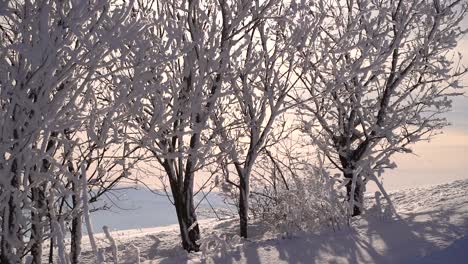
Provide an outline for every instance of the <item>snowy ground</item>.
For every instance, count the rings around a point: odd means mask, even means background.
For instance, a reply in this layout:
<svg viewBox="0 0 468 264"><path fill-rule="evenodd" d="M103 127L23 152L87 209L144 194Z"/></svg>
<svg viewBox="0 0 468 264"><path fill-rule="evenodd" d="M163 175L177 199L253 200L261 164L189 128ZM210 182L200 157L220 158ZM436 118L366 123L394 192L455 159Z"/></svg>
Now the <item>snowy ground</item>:
<svg viewBox="0 0 468 264"><path fill-rule="evenodd" d="M204 253L186 254L179 245L178 229L176 225L163 227L124 231L115 231L113 235L119 246L119 263L135 263L132 257L138 247L142 263L294 263L413 263L417 264L428 263L468 263L468 179L445 184L404 190L391 193L392 200L401 218L396 220L369 214L359 219L355 219L350 226L335 232L331 230L317 234L298 235L286 238L265 231L260 224L252 225L250 230L251 238L247 241L241 241L237 236L237 227L235 219L221 221L201 220L202 234L205 239L214 242L213 238L218 238L222 241L227 240L229 244L218 244L217 248L206 249ZM83 252L82 263L93 263L90 252ZM105 241L98 235L101 247L106 247ZM84 248L90 248L85 243Z"/></svg>

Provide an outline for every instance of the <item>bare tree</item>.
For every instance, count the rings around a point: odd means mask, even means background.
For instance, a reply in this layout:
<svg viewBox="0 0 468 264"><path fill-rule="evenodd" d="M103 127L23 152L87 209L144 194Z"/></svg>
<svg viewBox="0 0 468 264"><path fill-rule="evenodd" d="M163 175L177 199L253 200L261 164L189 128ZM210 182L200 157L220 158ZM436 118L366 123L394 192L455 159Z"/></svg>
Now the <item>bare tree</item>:
<svg viewBox="0 0 468 264"><path fill-rule="evenodd" d="M295 97L301 104L298 113L302 116L304 132L310 135L313 142L342 173L346 184L348 200L350 204L350 215L354 216L362 214L363 195L366 183L370 180L375 181L385 194L378 177L384 169L394 167L390 159L395 152L411 152L410 145L421 140L429 139L448 124L442 115L451 108L451 97L458 94L459 79L465 72L451 52L464 32L460 27L460 22L466 13L467 5L463 1L413 0L383 1L351 0L347 1L321 1L310 4L309 13L303 19L311 19L320 14L326 14L320 25L321 33L308 38L298 50L303 60L297 73L300 78L302 87L298 87ZM309 24L303 23L305 33Z"/></svg>
<svg viewBox="0 0 468 264"><path fill-rule="evenodd" d="M247 50L234 60L234 77L229 80L230 96L225 98L219 106L214 118L218 128L221 140L219 147L234 167L233 172L239 179L226 178L227 182L237 187L239 194L239 201L240 235L245 238L248 236L247 229L248 224L250 181L250 177L257 158L267 145L273 144L283 137L287 136L290 131L287 127L286 118L281 118L288 108L285 103L288 94L298 81L294 73L296 58L295 48L301 41L302 32L297 31L293 23L297 10L281 1L271 1L272 8L269 18L258 24L250 34L242 39Z"/></svg>

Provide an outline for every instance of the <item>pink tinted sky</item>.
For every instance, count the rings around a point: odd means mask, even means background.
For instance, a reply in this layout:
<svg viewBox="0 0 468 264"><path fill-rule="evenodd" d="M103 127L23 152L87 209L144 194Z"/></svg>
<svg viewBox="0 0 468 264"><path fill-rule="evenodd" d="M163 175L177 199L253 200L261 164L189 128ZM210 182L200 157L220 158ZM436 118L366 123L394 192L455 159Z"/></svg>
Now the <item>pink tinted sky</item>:
<svg viewBox="0 0 468 264"><path fill-rule="evenodd" d="M386 170L383 176L383 184L387 190L391 190L435 184L443 183L460 179L468 179L468 73L463 79L464 90L467 95L458 97L453 100L453 110L445 115L452 125L443 130L443 134L439 135L429 142L420 142L413 146L414 155L410 154L399 155L395 157L397 168L393 170ZM459 43L457 50L461 52L464 56L463 61L464 66L468 67L468 34ZM146 176L144 181L151 186L160 187L160 182L150 177ZM372 192L378 189L375 184L371 183L367 187L367 191ZM463 23L465 28L468 28L468 17L466 17Z"/></svg>

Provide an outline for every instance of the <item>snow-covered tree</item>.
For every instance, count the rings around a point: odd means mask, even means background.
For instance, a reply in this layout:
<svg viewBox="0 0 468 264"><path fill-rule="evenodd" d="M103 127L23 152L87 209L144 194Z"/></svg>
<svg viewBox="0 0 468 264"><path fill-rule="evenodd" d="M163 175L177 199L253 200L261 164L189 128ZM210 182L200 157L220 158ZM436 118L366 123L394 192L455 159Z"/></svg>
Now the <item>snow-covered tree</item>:
<svg viewBox="0 0 468 264"><path fill-rule="evenodd" d="M310 135L311 140L341 172L346 183L348 200L350 204L350 216L362 214L363 195L367 181L372 180L382 187L378 177L384 169L395 167L390 159L393 154L411 152L410 145L421 140L430 139L449 123L441 116L451 108L451 97L458 94L459 79L466 71L452 51L463 34L460 23L467 10L467 3L462 1L416 0L391 0L387 1L357 0L337 1L311 1L304 20L310 20L324 14L320 24L320 33L307 36L304 45L297 48L302 60L297 74L301 81L301 87L297 87L295 98L302 103L298 111L302 118L304 132ZM310 23L303 22L304 32L310 32Z"/></svg>
<svg viewBox="0 0 468 264"><path fill-rule="evenodd" d="M131 22L131 5L119 2L97 0L93 1L1 1L0 6L0 93L0 176L0 192L1 236L0 263L20 263L24 256L31 253L33 263L41 263L43 242L47 237L53 243L51 249L58 246L60 260L65 263L68 258L64 245L67 215L62 211L63 205L74 191L71 184L74 180L65 154L67 150L61 146L72 143L67 133L81 129L88 119L93 99L93 93L96 83L102 76L98 73L98 69L112 69L112 65L124 49L123 42L133 39L140 30L140 24ZM30 233L29 242L24 238ZM100 139L94 138L96 145ZM51 255L49 261L55 256Z"/></svg>
<svg viewBox="0 0 468 264"><path fill-rule="evenodd" d="M133 102L135 117L135 130L140 131L132 137L150 152L150 156L157 162L167 176L169 183L179 223L183 247L188 251L198 251L199 246L196 242L200 237L193 199L193 190L195 174L209 162L214 154L211 139L214 132L210 124L209 117L216 107L218 100L222 94L222 85L229 68L231 58L239 55L241 48L238 42L252 27L268 7L268 3L255 3L251 1L198 1L191 0L187 1L157 1L154 9L160 22L155 26L154 36L159 42L152 53L148 55L148 61L155 61L152 65L148 65L145 69L135 73L131 78L143 78L147 92L145 96ZM162 55L169 58L168 62L161 63L159 59Z"/></svg>
<svg viewBox="0 0 468 264"><path fill-rule="evenodd" d="M246 47L244 52L239 56L233 59L232 67L233 75L227 83L229 87L229 95L222 100L214 117L221 139L218 147L226 156L233 168L227 168L237 177L233 178L226 178L227 182L237 187L239 195L240 236L247 238L247 230L249 206L250 178L257 158L267 145L273 144L281 138L288 135L285 118L281 118L289 107L284 104L288 94L298 81L294 73L294 69L297 62L295 48L302 40L302 32L298 31L293 22L298 10L294 7L279 1L271 1L270 15L264 20L257 24L250 34L244 36L241 43Z"/></svg>

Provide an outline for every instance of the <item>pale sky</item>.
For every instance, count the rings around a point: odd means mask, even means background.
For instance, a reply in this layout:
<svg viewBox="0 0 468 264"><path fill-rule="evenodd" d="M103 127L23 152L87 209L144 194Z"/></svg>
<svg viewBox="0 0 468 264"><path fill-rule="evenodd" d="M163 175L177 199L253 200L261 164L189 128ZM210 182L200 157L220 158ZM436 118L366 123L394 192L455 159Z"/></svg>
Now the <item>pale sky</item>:
<svg viewBox="0 0 468 264"><path fill-rule="evenodd" d="M452 125L444 129L444 134L438 136L430 142L422 142L414 145L413 149L416 155L410 155L406 154L397 156L395 160L399 168L393 170L389 170L384 173L383 182L387 190L401 189L401 188L435 184L461 179L468 179L468 87L468 74L464 77L463 82L467 95L454 99L452 111L446 115ZM458 50L464 55L463 64L468 67L468 36L467 36L459 43ZM376 187L371 184L367 189L369 191L375 191ZM468 18L465 18L465 27L468 27Z"/></svg>

